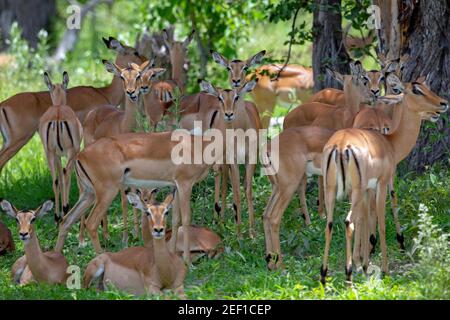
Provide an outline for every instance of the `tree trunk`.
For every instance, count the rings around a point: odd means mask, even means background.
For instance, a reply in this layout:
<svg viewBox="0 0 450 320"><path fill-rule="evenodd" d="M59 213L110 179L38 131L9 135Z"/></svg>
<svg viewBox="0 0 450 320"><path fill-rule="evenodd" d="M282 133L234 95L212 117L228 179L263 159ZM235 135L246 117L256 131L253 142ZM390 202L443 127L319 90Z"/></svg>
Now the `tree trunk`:
<svg viewBox="0 0 450 320"><path fill-rule="evenodd" d="M27 40L31 47L36 47L38 42L38 32L43 29L48 30L50 26L50 21L56 14L55 0L42 0L38 1L22 0L0 0L0 50L5 49L6 46L5 39L9 39L10 29L13 22L17 21L22 30L22 37Z"/></svg>
<svg viewBox="0 0 450 320"><path fill-rule="evenodd" d="M391 14L392 20L390 25L400 24L401 36L396 39L401 54L409 54L409 59L405 62L402 74L402 80L406 82L415 81L420 75L428 75L427 83L433 91L448 100L450 89L450 1L446 0L420 1L406 0L400 2L398 21L395 21L395 14ZM423 171L425 167L439 161L447 162L449 157L450 141L450 130L448 114L444 114L436 125L423 125L416 147L407 159L406 164L408 170ZM386 44L390 42L382 42L382 50L385 54L387 50ZM384 14L382 14L382 27ZM397 57L390 55L392 59Z"/></svg>
<svg viewBox="0 0 450 320"><path fill-rule="evenodd" d="M313 35L314 39L313 48L313 63L314 91L316 92L322 89L331 87L342 88L339 83L324 73L324 66L327 65L333 69L343 74L349 74L349 68L348 64L350 60L345 48L343 41L341 7L341 0L315 0L314 8L313 27Z"/></svg>

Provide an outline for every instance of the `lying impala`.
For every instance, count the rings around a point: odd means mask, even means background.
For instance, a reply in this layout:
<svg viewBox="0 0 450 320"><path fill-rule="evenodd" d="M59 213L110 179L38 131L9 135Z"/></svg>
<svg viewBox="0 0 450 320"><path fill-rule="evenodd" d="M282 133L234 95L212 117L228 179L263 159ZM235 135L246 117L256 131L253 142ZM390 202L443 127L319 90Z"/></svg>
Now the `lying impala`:
<svg viewBox="0 0 450 320"><path fill-rule="evenodd" d="M35 210L31 210L19 211L11 204L6 200L2 200L0 204L1 209L8 215L16 220L18 224L20 238L24 244L25 254L14 263L11 270L11 275L14 282L23 285L27 284L34 281L54 284L58 283L60 284L65 283L68 276L66 272L68 265L67 261L61 253L53 252L42 252L36 232L34 224L35 220L48 213L53 207L53 201L47 201L41 206Z"/></svg>
<svg viewBox="0 0 450 320"><path fill-rule="evenodd" d="M11 232L7 226L1 221L0 222L0 256L8 252L12 252L15 250L15 246L13 238Z"/></svg>
<svg viewBox="0 0 450 320"><path fill-rule="evenodd" d="M188 226L190 239L190 250L193 260L205 254L210 258L217 257L223 252L222 241L220 237L215 233L207 228L195 226ZM142 232L142 237L144 241L144 245L148 247L152 245L153 241L150 228L146 214L143 211L141 220ZM155 202L155 196L157 192L157 189L150 190L148 189L143 189L142 191L138 189L136 193L147 207ZM178 234L176 246L176 250L177 254L183 255L183 228L181 225L178 230ZM166 241L169 241L172 235L171 230L167 230L165 234Z"/></svg>
<svg viewBox="0 0 450 320"><path fill-rule="evenodd" d="M223 154L216 152L210 162L201 161L194 165L192 159L196 153L203 155L205 148L211 145L215 130L209 130L202 136L196 136L184 131L178 132L172 139L172 132L150 133L135 133L123 134L101 139L89 146L79 153L76 164L76 171L80 194L78 201L61 223L59 229L58 239L55 249L58 253L62 250L66 236L71 226L81 218L90 205L95 204L86 222L86 227L92 240L94 248L98 254L102 251L98 238L97 229L108 208L120 189L127 186L143 187L158 186L177 186L177 191L172 226L173 236L171 242L171 250L175 251L177 237L181 214L184 231L184 257L189 263L190 259L189 229L185 228L190 224L191 213L190 208L190 199L193 185L207 176L210 166L223 158ZM223 133L220 123L215 121L219 115L217 109L211 116L208 128L217 128ZM190 150L185 152L180 156L181 150Z"/></svg>
<svg viewBox="0 0 450 320"><path fill-rule="evenodd" d="M141 83L141 74L147 73L160 74L166 70L159 68L155 69L151 68L153 63L149 61L144 62L140 66L132 62L128 67L122 68L108 61L104 60L103 62L108 72L112 73L121 79L123 83L122 91L125 93L125 112L113 106L109 105L102 106L90 111L86 117L84 124L85 134L85 146L89 146L95 141L103 137L108 137L123 133L133 132L137 125L136 115L138 111L138 101ZM124 224L124 228L122 240L126 247L128 243L128 210L125 192L121 190L122 200L122 212ZM81 220L79 241L83 245L84 243L84 215ZM137 235L139 231L137 212L134 215L135 231ZM106 237L107 223L106 216L103 222L104 234Z"/></svg>
<svg viewBox="0 0 450 320"><path fill-rule="evenodd" d="M104 289L109 283L120 289L136 295L153 294L160 294L162 289L173 289L175 293L184 298L184 281L186 273L186 268L181 257L174 253L169 251L165 238L166 222L166 218L175 196L175 191L168 195L162 203L158 203L153 199L149 204L145 204L141 198L136 194L132 193L128 193L127 198L133 206L139 209L145 214L151 229L153 241L151 246L147 247L134 247L125 249L116 253L104 253L99 255L89 262L84 275L83 283L83 287L88 288L96 278L100 278L99 288Z"/></svg>
<svg viewBox="0 0 450 320"><path fill-rule="evenodd" d="M148 83L153 79L147 75L143 75L143 82L144 86L141 90L144 94L143 101L145 112L150 124L150 126L155 132L158 124L169 111L167 110L173 105L174 93L177 87L180 91L180 94L184 94L185 90L185 82L186 74L184 67L187 57L187 49L191 41L192 41L195 30L192 31L183 42L177 41L170 41L166 30L164 28L163 33L163 41L169 50L172 73L170 80L163 80L153 84L153 90L149 91L146 87L148 88ZM169 122L174 122L171 118ZM170 113L170 119L172 116Z"/></svg>
<svg viewBox="0 0 450 320"><path fill-rule="evenodd" d="M44 76L44 80L49 90L53 105L44 113L39 122L39 133L44 149L52 177L53 186L53 190L55 198L55 221L59 221L68 212L69 208L70 181L76 155L80 150L80 146L83 134L83 129L80 122L71 107L67 105L66 91L67 91L69 79L67 72L63 72L63 80L62 84L53 84L45 71ZM65 168L62 167L62 157L67 156L67 164ZM60 192L62 200L62 214L60 210L59 197Z"/></svg>
<svg viewBox="0 0 450 320"><path fill-rule="evenodd" d="M261 116L262 128L268 128L271 116L274 108L277 102L289 105L289 106L300 100L303 102L307 101L312 92L313 84L314 86L312 68L308 68L296 65L287 65L281 72L277 78L277 76L283 66L278 64L272 64L259 67L253 72L247 76L247 81L256 77L259 81L251 95L258 109Z"/></svg>
<svg viewBox="0 0 450 320"><path fill-rule="evenodd" d="M439 114L447 111L448 107L447 102L431 92L425 84L416 82L406 84L404 95L385 97L380 100L387 102L397 102L394 111L394 129L389 135L383 135L375 131L352 128L338 131L330 139L324 148L322 160L322 172L324 176L325 194L325 202L327 214L327 225L325 229L326 242L321 271L321 282L325 284L328 267L328 257L331 240L333 223L333 215L335 199L340 199L351 190L351 208L346 219L346 275L347 281L351 281L352 267L351 244L354 225L361 218L365 227L361 232L368 235L367 230L370 224L368 220L373 219L368 215L367 192L372 189L376 198L376 216L378 223L382 255L382 271L388 274L387 252L385 234L385 206L387 186L392 178L398 163L407 156L415 145L420 130L421 118L437 121ZM368 263L368 250L364 250L363 267L367 271ZM363 247L368 248L369 236L362 236ZM401 82L397 77L396 81Z"/></svg>
<svg viewBox="0 0 450 320"><path fill-rule="evenodd" d="M40 92L27 92L17 94L0 103L0 129L3 139L3 145L0 151L0 170L31 138L38 128L39 120L42 115L52 104L48 91L42 91ZM81 86L68 89L67 94L67 103L75 112L80 121L83 122L85 116L91 109L105 104L118 105L123 101L124 97L121 87L121 82L119 78L115 77L108 86L100 88L96 88L89 86ZM109 39L103 39L107 47L117 53L116 60L116 65L125 66L130 62L141 63L147 60L137 52L136 49L124 45L114 38L110 37Z"/></svg>

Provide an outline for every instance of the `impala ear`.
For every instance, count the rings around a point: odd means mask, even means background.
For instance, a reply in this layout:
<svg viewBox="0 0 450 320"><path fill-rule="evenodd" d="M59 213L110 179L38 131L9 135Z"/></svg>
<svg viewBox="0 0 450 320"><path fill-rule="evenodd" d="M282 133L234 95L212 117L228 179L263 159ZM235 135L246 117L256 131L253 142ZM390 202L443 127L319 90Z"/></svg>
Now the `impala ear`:
<svg viewBox="0 0 450 320"><path fill-rule="evenodd" d="M10 202L6 200L2 200L0 203L0 206L3 211L8 215L13 218L16 218L17 210Z"/></svg>
<svg viewBox="0 0 450 320"><path fill-rule="evenodd" d="M177 189L175 187L166 197L164 201L163 200L163 205L168 209L170 209L172 207L172 203L175 197Z"/></svg>
<svg viewBox="0 0 450 320"><path fill-rule="evenodd" d="M195 29L194 28L191 32L183 42L183 47L186 48L187 48L190 43L192 40L195 33Z"/></svg>
<svg viewBox="0 0 450 320"><path fill-rule="evenodd" d="M107 71L114 74L115 75L119 77L121 76L121 72L118 66L117 65L106 60L102 60L102 61L105 66Z"/></svg>
<svg viewBox="0 0 450 320"><path fill-rule="evenodd" d="M259 64L261 63L263 58L266 53L266 50L262 50L247 60L246 65L249 67L251 67L257 64Z"/></svg>
<svg viewBox="0 0 450 320"><path fill-rule="evenodd" d="M108 48L113 50L117 52L122 54L125 53L125 49L121 42L116 39L112 37L109 37L108 45L107 46Z"/></svg>
<svg viewBox="0 0 450 320"><path fill-rule="evenodd" d="M69 81L69 77L67 72L65 70L63 73L63 81L62 83L64 90L67 90Z"/></svg>
<svg viewBox="0 0 450 320"><path fill-rule="evenodd" d="M200 87L202 91L213 96L218 97L219 95L218 91L216 90L212 84L206 81L202 80L200 83Z"/></svg>
<svg viewBox="0 0 450 320"><path fill-rule="evenodd" d="M52 210L53 206L53 201L49 200L48 200L45 202L39 207L35 210L35 215L38 219L39 218L43 216Z"/></svg>
<svg viewBox="0 0 450 320"><path fill-rule="evenodd" d="M360 61L358 60L356 61L351 61L349 64L351 72L353 76L360 76L364 71L364 70Z"/></svg>
<svg viewBox="0 0 450 320"><path fill-rule="evenodd" d="M171 48L171 44L170 42L168 33L166 29L163 29L162 32L162 37L164 44L168 47L169 51Z"/></svg>
<svg viewBox="0 0 450 320"><path fill-rule="evenodd" d="M46 72L45 71L43 75L44 81L46 85L50 92L51 91L53 90L53 85L48 73Z"/></svg>
<svg viewBox="0 0 450 320"><path fill-rule="evenodd" d="M240 95L242 95L253 90L256 85L258 81L258 78L256 78L252 80L245 83L243 87L240 89L239 94Z"/></svg>
<svg viewBox="0 0 450 320"><path fill-rule="evenodd" d="M325 67L325 71L328 76L334 79L339 82L339 83L343 85L344 83L344 76L338 72L333 70L328 67Z"/></svg>
<svg viewBox="0 0 450 320"><path fill-rule="evenodd" d="M126 195L129 203L135 208L140 210L144 212L146 211L146 207L143 201L140 196L135 193L131 192L128 192Z"/></svg>
<svg viewBox="0 0 450 320"><path fill-rule="evenodd" d="M419 77L416 81L416 82L421 83L425 84L424 83L426 82L428 75L427 76L423 75Z"/></svg>
<svg viewBox="0 0 450 320"><path fill-rule="evenodd" d="M398 103L402 102L404 95L402 94L398 94L400 95L391 95L381 96L377 98L377 101L379 101L388 105L398 104Z"/></svg>
<svg viewBox="0 0 450 320"><path fill-rule="evenodd" d="M214 61L218 64L222 66L227 68L229 63L227 59L225 58L220 54L219 53L212 50L210 52Z"/></svg>
<svg viewBox="0 0 450 320"><path fill-rule="evenodd" d="M154 71L153 72L152 78L155 78L161 75L166 72L166 69L164 68L154 68L150 70Z"/></svg>

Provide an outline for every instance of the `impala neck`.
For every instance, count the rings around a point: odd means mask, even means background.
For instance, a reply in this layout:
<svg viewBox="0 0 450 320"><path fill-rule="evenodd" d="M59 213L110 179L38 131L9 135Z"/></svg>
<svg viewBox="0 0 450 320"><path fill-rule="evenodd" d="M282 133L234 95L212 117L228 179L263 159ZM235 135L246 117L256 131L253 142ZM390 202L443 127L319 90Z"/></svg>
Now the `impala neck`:
<svg viewBox="0 0 450 320"><path fill-rule="evenodd" d="M184 68L183 70L184 62L184 58L183 61L172 63L172 79L178 86L183 93L185 88L184 79Z"/></svg>
<svg viewBox="0 0 450 320"><path fill-rule="evenodd" d="M360 105L362 101L361 96L360 90L361 90L357 84L354 84L352 79L351 79L347 81L346 82L344 86L344 93L345 103L346 107L350 110L353 116L355 116L360 110Z"/></svg>
<svg viewBox="0 0 450 320"><path fill-rule="evenodd" d="M126 132L132 132L135 127L136 127L137 123L137 117L136 112L138 111L138 107L137 102L132 102L129 98L125 98L125 113L121 123L121 131L125 133Z"/></svg>
<svg viewBox="0 0 450 320"><path fill-rule="evenodd" d="M393 116L393 130L392 134L386 136L392 146L394 151L395 163L397 164L409 154L414 147L419 136L421 123L421 118L419 114L409 109L405 97L401 103L395 105Z"/></svg>
<svg viewBox="0 0 450 320"><path fill-rule="evenodd" d="M107 86L98 88L97 90L104 96L109 100L110 104L115 106L120 105L125 97L124 95L123 86L122 82L120 78L116 76L114 76L112 82Z"/></svg>
<svg viewBox="0 0 450 320"><path fill-rule="evenodd" d="M42 257L43 256L42 251L33 226L31 232L30 239L25 243L24 244L25 253L27 261L27 264L33 266L40 266Z"/></svg>
<svg viewBox="0 0 450 320"><path fill-rule="evenodd" d="M162 282L171 281L174 277L172 265L171 256L167 246L167 243L164 237L161 239L157 239L153 238L154 258L156 268Z"/></svg>

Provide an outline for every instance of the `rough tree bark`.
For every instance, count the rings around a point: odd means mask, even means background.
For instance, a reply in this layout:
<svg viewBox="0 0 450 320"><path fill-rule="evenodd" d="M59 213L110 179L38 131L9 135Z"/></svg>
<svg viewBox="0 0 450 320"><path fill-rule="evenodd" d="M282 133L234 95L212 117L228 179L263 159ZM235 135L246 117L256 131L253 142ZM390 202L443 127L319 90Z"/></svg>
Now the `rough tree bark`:
<svg viewBox="0 0 450 320"><path fill-rule="evenodd" d="M315 92L328 87L342 88L339 83L327 76L324 71L323 67L327 65L339 72L345 74L349 74L349 68L348 64L350 59L346 51L343 41L341 6L341 0L315 0L313 16L313 35L314 39L313 46L313 65L314 87Z"/></svg>
<svg viewBox="0 0 450 320"><path fill-rule="evenodd" d="M429 75L427 82L431 89L442 97L450 99L450 1L446 0L421 1L413 0L395 1L391 0L373 2L381 7L382 28L390 25L391 30L383 30L378 34L393 34L396 25L401 35L395 38L391 37L388 41L381 40L381 49L384 54L390 48L400 48L398 55L409 54L410 58L405 62L402 74L402 80L408 82L416 80L420 75ZM423 171L427 165L440 161L448 164L450 145L450 132L448 113L442 116L437 125L423 126L416 146L406 161L407 170ZM393 53L388 53L389 58L399 58ZM391 2L396 4L391 6Z"/></svg>
<svg viewBox="0 0 450 320"><path fill-rule="evenodd" d="M10 30L11 26L14 21L17 21L23 31L22 36L27 40L31 47L36 47L38 42L37 34L41 29L49 30L51 18L55 16L56 12L55 0L42 0L38 1L22 0L0 0L0 50L5 49L6 45L4 40L9 38Z"/></svg>

